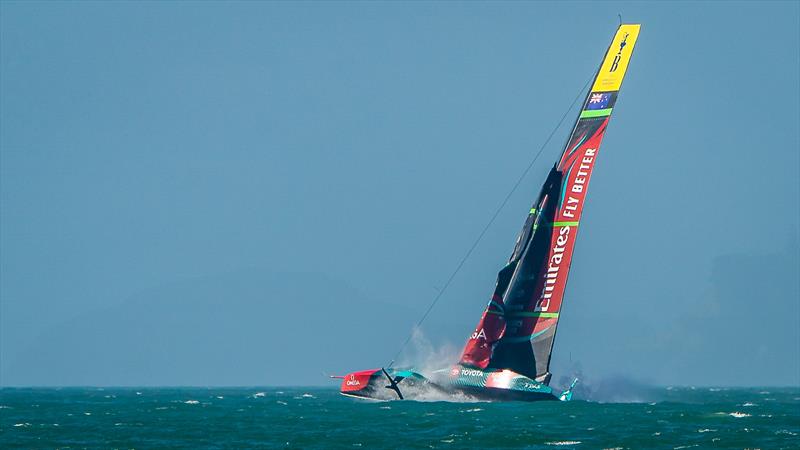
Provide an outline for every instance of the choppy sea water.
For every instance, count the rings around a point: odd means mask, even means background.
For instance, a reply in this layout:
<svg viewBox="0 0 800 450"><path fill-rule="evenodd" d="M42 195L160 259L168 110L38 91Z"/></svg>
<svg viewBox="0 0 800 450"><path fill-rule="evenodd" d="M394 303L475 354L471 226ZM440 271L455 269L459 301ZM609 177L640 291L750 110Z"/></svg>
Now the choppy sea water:
<svg viewBox="0 0 800 450"><path fill-rule="evenodd" d="M647 394L651 401L639 403L553 402L468 403L391 401L377 402L345 398L332 389L304 388L67 388L57 389L7 388L0 390L0 448L434 448L445 449L462 448L585 449L618 448L673 449L690 448L800 448L800 388L729 389L725 388L657 388Z"/></svg>

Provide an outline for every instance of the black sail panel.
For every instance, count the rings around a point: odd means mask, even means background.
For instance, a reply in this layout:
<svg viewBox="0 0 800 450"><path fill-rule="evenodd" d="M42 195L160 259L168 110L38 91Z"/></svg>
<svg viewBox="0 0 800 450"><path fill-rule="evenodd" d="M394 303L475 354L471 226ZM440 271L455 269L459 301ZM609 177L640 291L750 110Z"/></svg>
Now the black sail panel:
<svg viewBox="0 0 800 450"><path fill-rule="evenodd" d="M531 345L530 334L524 334L524 328L528 320L526 312L535 293L540 280L549 245L553 219L556 209L556 201L548 201L541 214L542 219L537 229L525 248L503 298L506 325L504 335L495 348L488 367L508 369L532 378L536 377L536 347ZM551 172L543 188L543 195L548 199L557 199L561 188L561 173L554 168Z"/></svg>

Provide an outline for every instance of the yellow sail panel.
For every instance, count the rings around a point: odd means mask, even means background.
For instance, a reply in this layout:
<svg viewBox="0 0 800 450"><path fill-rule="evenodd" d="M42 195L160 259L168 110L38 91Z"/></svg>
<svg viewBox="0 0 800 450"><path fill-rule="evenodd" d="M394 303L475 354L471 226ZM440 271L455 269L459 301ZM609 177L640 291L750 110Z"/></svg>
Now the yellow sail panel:
<svg viewBox="0 0 800 450"><path fill-rule="evenodd" d="M610 92L619 90L634 48L640 29L640 24L625 24L620 26L604 59L597 77L592 88L592 92Z"/></svg>

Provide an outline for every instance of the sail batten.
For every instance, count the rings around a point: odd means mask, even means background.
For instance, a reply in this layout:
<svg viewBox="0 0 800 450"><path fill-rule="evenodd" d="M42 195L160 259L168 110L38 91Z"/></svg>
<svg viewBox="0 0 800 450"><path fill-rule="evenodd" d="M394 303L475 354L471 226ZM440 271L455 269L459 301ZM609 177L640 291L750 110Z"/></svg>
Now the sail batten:
<svg viewBox="0 0 800 450"><path fill-rule="evenodd" d="M617 100L619 90L638 36L640 24L626 24L619 27L603 60L558 162L551 171L530 211L508 263L499 274L494 294L475 331L470 337L460 360L461 365L483 369L507 369L547 384L550 378L549 365L573 251L589 183L601 142Z"/></svg>

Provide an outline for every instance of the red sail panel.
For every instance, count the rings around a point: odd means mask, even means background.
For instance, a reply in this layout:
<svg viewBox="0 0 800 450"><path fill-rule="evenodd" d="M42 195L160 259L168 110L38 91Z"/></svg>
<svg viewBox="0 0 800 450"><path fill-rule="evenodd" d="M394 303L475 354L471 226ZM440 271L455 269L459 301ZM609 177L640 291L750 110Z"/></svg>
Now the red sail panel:
<svg viewBox="0 0 800 450"><path fill-rule="evenodd" d="M609 119L605 118L602 123L589 139L575 147L571 155L565 153L559 165L559 170L565 173L565 180L552 231L550 249L546 263L546 270L539 289L540 295L534 307L534 312L555 314L559 313L578 229L589 183L598 151Z"/></svg>
<svg viewBox="0 0 800 450"><path fill-rule="evenodd" d="M502 299L495 296L490 304L484 312L475 330L468 340L465 348L460 359L460 363L466 365L474 367L485 368L488 366L492 353L493 348L503 335L505 328L505 321L502 312Z"/></svg>

